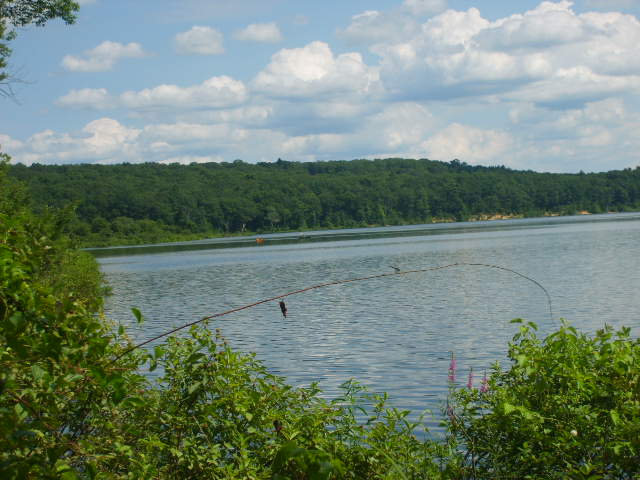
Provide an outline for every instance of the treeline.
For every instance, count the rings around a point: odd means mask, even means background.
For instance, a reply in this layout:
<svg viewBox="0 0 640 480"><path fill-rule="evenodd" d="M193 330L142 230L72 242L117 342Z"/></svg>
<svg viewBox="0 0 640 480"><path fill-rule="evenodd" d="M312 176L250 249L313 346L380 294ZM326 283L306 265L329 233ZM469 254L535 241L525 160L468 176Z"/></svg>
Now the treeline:
<svg viewBox="0 0 640 480"><path fill-rule="evenodd" d="M279 160L273 163L248 164L243 162L181 165L164 165L155 163L110 165L12 166L10 174L27 183L36 208L77 205L77 217L73 232L89 244L132 243L231 233L423 223L445 219L464 220L489 215L539 216L550 213L569 214L584 210L596 212L640 210L640 167L603 173L555 174L513 170L503 167L472 166L456 160L447 163L433 160L387 159L302 163Z"/></svg>

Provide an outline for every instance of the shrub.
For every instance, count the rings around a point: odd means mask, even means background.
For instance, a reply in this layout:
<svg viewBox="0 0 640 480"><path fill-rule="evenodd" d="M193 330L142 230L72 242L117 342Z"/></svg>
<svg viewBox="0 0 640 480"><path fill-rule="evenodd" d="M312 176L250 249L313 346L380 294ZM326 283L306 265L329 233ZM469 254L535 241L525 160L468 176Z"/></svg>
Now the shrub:
<svg viewBox="0 0 640 480"><path fill-rule="evenodd" d="M638 478L640 474L640 341L631 338L628 327L617 330L606 327L591 337L564 323L560 329L542 340L535 335L536 325L522 324L509 349L511 368L505 371L496 366L490 378L488 391L484 394L475 389L459 389L454 391L447 425L462 451L466 475L471 478L523 479L528 478Z"/></svg>

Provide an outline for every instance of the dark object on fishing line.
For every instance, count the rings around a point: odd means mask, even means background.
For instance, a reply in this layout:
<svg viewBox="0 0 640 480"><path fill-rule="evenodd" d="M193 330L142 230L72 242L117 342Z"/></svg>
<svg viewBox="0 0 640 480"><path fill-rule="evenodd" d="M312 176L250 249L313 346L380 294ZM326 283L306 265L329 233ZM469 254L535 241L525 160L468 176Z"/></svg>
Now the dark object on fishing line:
<svg viewBox="0 0 640 480"><path fill-rule="evenodd" d="M275 429L275 433L280 434L283 429L283 427L282 423L278 420L277 419L273 421L273 424Z"/></svg>
<svg viewBox="0 0 640 480"><path fill-rule="evenodd" d="M283 317L287 318L287 309L286 305L284 301L279 301L279 304Z"/></svg>

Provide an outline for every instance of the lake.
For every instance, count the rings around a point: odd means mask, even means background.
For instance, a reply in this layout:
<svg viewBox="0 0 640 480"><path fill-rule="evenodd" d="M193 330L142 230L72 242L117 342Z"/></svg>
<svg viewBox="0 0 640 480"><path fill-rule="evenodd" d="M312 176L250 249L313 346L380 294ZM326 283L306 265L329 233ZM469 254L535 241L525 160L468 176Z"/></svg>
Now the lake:
<svg viewBox="0 0 640 480"><path fill-rule="evenodd" d="M135 323L130 307L138 307L147 318L143 328L132 326L132 336L139 342L180 325L213 314L317 284L394 272L393 266L405 271L458 263L492 264L510 269L537 281L548 291L553 305L552 320L545 292L534 283L509 271L478 266L461 266L418 273L391 276L321 288L287 298L288 316L283 319L277 302L269 302L213 321L234 348L256 353L272 372L283 375L291 385L306 385L317 380L328 398L336 395L340 384L354 377L375 391L388 391L395 406L418 412L429 408L438 416L447 393L447 370L451 351L458 357L459 382L465 384L468 369L473 367L477 382L496 360L505 363L508 343L519 327L509 322L518 317L538 323L541 336L555 329L562 317L583 331L593 332L605 325L632 327L635 336L640 325L640 213L471 222L265 235L260 246L252 236L173 244L94 250L114 294L106 300L106 316L129 326Z"/></svg>

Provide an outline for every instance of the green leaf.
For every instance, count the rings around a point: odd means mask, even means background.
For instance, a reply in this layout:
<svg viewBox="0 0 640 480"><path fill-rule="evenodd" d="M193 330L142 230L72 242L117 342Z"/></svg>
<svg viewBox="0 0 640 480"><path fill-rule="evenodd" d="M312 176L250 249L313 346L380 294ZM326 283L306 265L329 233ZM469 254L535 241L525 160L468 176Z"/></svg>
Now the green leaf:
<svg viewBox="0 0 640 480"><path fill-rule="evenodd" d="M38 365L35 364L31 366L31 371L35 380L40 381L47 375L47 372L42 368Z"/></svg>
<svg viewBox="0 0 640 480"><path fill-rule="evenodd" d="M305 453L305 449L298 447L296 443L292 441L289 441L282 446L276 455L273 461L273 467L278 470L282 468L286 465L287 461L291 459L301 455Z"/></svg>
<svg viewBox="0 0 640 480"><path fill-rule="evenodd" d="M144 318L141 312L138 308L134 307L132 307L131 310L135 317L138 324L142 324L144 322Z"/></svg>
<svg viewBox="0 0 640 480"><path fill-rule="evenodd" d="M610 413L610 416L614 424L614 425L618 425L620 422L620 417L617 411L616 410L612 410L608 413Z"/></svg>

